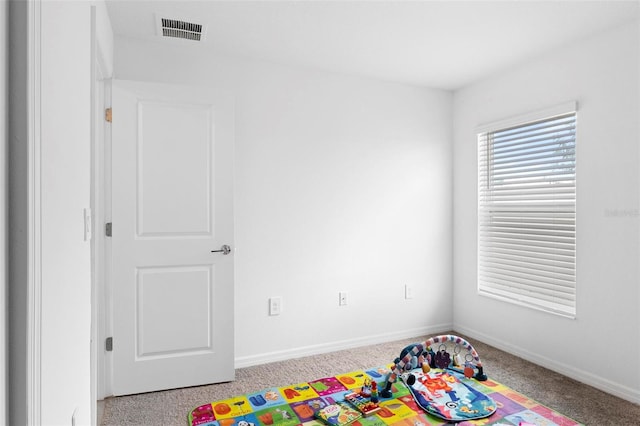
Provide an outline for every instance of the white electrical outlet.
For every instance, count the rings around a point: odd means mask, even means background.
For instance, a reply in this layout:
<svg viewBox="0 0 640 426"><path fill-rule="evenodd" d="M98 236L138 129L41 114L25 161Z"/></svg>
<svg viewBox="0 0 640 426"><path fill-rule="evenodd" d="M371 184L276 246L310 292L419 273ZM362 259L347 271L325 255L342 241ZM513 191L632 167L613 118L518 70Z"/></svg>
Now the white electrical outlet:
<svg viewBox="0 0 640 426"><path fill-rule="evenodd" d="M339 304L340 306L344 306L347 305L347 292L340 292L339 295Z"/></svg>
<svg viewBox="0 0 640 426"><path fill-rule="evenodd" d="M282 311L282 297L278 296L279 297L273 297L269 298L269 315L272 316L280 315Z"/></svg>
<svg viewBox="0 0 640 426"><path fill-rule="evenodd" d="M413 288L409 285L405 285L405 299L412 299L413 297Z"/></svg>

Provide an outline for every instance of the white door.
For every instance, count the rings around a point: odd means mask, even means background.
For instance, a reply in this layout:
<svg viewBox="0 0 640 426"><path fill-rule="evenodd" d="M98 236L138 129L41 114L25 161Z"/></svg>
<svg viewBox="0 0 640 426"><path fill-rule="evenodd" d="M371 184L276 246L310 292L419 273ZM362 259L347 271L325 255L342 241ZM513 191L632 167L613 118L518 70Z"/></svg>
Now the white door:
<svg viewBox="0 0 640 426"><path fill-rule="evenodd" d="M112 96L112 189L113 391L115 396L234 380L233 279L233 106L228 98L199 88L121 81L114 81ZM224 245L231 246L231 253L217 252Z"/></svg>

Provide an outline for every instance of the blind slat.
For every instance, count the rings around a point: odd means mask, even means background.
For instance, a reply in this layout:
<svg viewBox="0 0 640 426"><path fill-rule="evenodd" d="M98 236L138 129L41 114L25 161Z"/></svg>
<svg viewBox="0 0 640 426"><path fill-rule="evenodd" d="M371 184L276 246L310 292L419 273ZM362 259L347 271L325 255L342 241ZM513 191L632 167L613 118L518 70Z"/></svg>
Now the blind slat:
<svg viewBox="0 0 640 426"><path fill-rule="evenodd" d="M557 144L560 139L572 140L575 133L575 127L571 126L554 126L552 127L542 128L537 131L532 131L527 133L508 135L494 135L490 137L495 150L522 146L531 143L538 145L546 144L548 145ZM553 136L553 138L549 138L549 134Z"/></svg>
<svg viewBox="0 0 640 426"><path fill-rule="evenodd" d="M504 259L527 262L531 264L535 264L553 267L566 268L573 268L574 264L572 257L563 255L545 256L541 256L540 253L523 251L515 252L517 251L502 250L495 248L490 252L484 252L485 258L490 259L494 256L500 259Z"/></svg>
<svg viewBox="0 0 640 426"><path fill-rule="evenodd" d="M550 153L544 156L532 156L531 158L523 159L517 159L497 161L492 161L491 167L494 172L502 172L509 171L513 172L516 171L523 176L528 170L547 170L551 172L556 170L565 172L568 167L567 164L573 164L575 156L565 156L553 153ZM552 159L559 159L556 161L549 161Z"/></svg>
<svg viewBox="0 0 640 426"><path fill-rule="evenodd" d="M496 129L495 126L488 126L493 129L487 132L483 132L480 134L487 135L508 136L512 134L526 133L526 132L536 128L551 127L555 125L566 125L569 123L573 123L576 121L571 117L576 113L567 112L566 114L552 115L546 118L532 120L527 122L523 120L523 122L504 127L500 129Z"/></svg>
<svg viewBox="0 0 640 426"><path fill-rule="evenodd" d="M502 257L487 258L479 267L489 270L500 271L505 274L526 279L534 279L538 281L552 282L561 285L566 282L574 280L575 274L573 269L569 263L564 268L557 265L548 265L532 263L527 259L513 260Z"/></svg>
<svg viewBox="0 0 640 426"><path fill-rule="evenodd" d="M568 136L561 140L554 141L550 143L540 143L534 148L519 145L517 146L506 147L498 149L494 147L493 151L491 152L490 157L494 162L504 158L514 158L530 156L544 153L545 154L553 153L561 156L566 155L571 155L575 153L575 146ZM573 139L573 134L569 136ZM549 149L553 147L554 149Z"/></svg>

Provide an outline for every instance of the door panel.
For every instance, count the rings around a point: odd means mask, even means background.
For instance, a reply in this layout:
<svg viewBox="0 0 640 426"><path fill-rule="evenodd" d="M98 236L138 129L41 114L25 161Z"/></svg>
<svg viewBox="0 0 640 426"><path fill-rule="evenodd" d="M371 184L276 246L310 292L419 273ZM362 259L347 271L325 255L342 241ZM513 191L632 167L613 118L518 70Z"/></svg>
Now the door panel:
<svg viewBox="0 0 640 426"><path fill-rule="evenodd" d="M228 97L198 88L133 82L115 81L113 87L112 162L113 353L113 388L115 396L233 380L233 254L212 253L224 244L233 246L233 107Z"/></svg>
<svg viewBox="0 0 640 426"><path fill-rule="evenodd" d="M138 104L138 127L139 131L137 171L138 175L138 236L157 236L202 235L211 236L212 213L211 207L216 195L212 193L212 178L214 174L211 149L212 145L211 122L213 112L210 105L180 104L182 105L145 101ZM151 127L144 123L155 123Z"/></svg>
<svg viewBox="0 0 640 426"><path fill-rule="evenodd" d="M136 315L137 325L136 353L138 358L181 355L213 350L212 320L212 296L213 284L211 279L212 271L210 265L203 266L148 268L138 268ZM190 330L189 334L183 331Z"/></svg>

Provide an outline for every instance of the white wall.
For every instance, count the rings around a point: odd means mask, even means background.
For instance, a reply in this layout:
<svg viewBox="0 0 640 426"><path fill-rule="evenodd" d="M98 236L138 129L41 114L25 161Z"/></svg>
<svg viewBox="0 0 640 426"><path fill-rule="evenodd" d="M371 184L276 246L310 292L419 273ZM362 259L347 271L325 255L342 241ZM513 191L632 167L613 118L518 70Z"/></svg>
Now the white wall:
<svg viewBox="0 0 640 426"><path fill-rule="evenodd" d="M146 42L115 38L115 78L208 86L230 89L236 96L235 199L236 224L235 343L236 367L307 354L449 329L452 325L451 254L451 93L336 74L206 54L189 44ZM267 316L267 301L270 296L283 296L283 313L275 318ZM338 308L338 291L349 292L349 305ZM404 284L414 286L415 298L404 300Z"/></svg>
<svg viewBox="0 0 640 426"><path fill-rule="evenodd" d="M85 2L46 2L42 3L41 90L41 184L42 234L41 238L42 262L42 337L41 341L42 361L42 418L44 424L69 424L75 410L77 424L90 424L90 344L91 308L90 243L84 240L83 209L90 206L90 133L91 35L91 20L90 5Z"/></svg>
<svg viewBox="0 0 640 426"><path fill-rule="evenodd" d="M104 0L91 0L92 5L95 9L95 17L94 28L96 40L95 52L94 53L95 58L100 64L103 77L105 79L111 78L113 74L113 64L114 38L108 11Z"/></svg>
<svg viewBox="0 0 640 426"><path fill-rule="evenodd" d="M454 98L454 321L455 329L625 398L640 403L640 357L639 222L639 129L640 107L639 30L637 22L565 48L456 92ZM571 320L478 296L476 289L477 171L475 128L481 124L556 105L569 100L578 100L577 169L577 319Z"/></svg>
<svg viewBox="0 0 640 426"><path fill-rule="evenodd" d="M83 209L90 206L91 76L91 4L87 2L11 2L10 15L11 30L10 109L10 282L10 419L8 424L34 424L63 425L92 423L90 347L91 339L91 280L90 245L84 238ZM31 46L27 40L36 40Z"/></svg>

